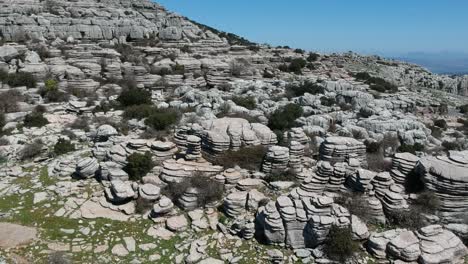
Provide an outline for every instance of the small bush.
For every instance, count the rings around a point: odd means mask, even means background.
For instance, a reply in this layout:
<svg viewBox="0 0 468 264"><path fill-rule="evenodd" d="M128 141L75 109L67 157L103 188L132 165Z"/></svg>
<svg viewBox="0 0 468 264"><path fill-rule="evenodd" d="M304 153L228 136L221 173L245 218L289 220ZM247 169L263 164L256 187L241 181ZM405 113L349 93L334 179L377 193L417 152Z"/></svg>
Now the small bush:
<svg viewBox="0 0 468 264"><path fill-rule="evenodd" d="M307 59L307 61L312 62L314 62L318 60L320 56L319 54L311 52L310 54L309 52L309 55Z"/></svg>
<svg viewBox="0 0 468 264"><path fill-rule="evenodd" d="M416 143L413 145L404 144L402 145L398 148L398 152L408 152L414 154L417 152L425 151L423 150L425 149L424 145L417 143Z"/></svg>
<svg viewBox="0 0 468 264"><path fill-rule="evenodd" d="M156 130L165 130L178 121L180 114L176 111L172 109L158 109L151 113L151 115L145 120L145 124L152 128Z"/></svg>
<svg viewBox="0 0 468 264"><path fill-rule="evenodd" d="M290 170L287 170L283 171L275 171L273 172L265 178L266 183L267 182L286 181L290 181L294 182L297 181L296 175Z"/></svg>
<svg viewBox="0 0 468 264"><path fill-rule="evenodd" d="M232 98L232 100L236 105L244 107L250 110L252 110L256 108L256 102L255 98L251 96L245 97L236 96Z"/></svg>
<svg viewBox="0 0 468 264"><path fill-rule="evenodd" d="M144 214L151 210L154 202L144 199L140 197L136 200L135 204L136 202L135 208L135 212L139 214Z"/></svg>
<svg viewBox="0 0 468 264"><path fill-rule="evenodd" d="M456 142L444 141L443 140L442 145L447 151L454 150L462 150L462 148L461 144L460 144Z"/></svg>
<svg viewBox="0 0 468 264"><path fill-rule="evenodd" d="M440 208L440 200L436 195L434 192L428 191L422 191L424 192L418 194L417 199L413 202L413 206L418 206L421 210L422 211L429 214L436 214L437 212Z"/></svg>
<svg viewBox="0 0 468 264"><path fill-rule="evenodd" d="M48 258L48 262L46 263L53 264L71 264L72 262L69 258L67 254L64 252L54 252L50 254Z"/></svg>
<svg viewBox="0 0 468 264"><path fill-rule="evenodd" d="M224 185L208 177L201 174L197 174L191 177L190 177L179 183L172 183L167 186L162 192L169 197L175 202L177 202L187 189L192 187L198 189L199 193L197 197L198 199L198 206L203 207L207 204L217 201L222 199L224 191Z"/></svg>
<svg viewBox="0 0 468 264"><path fill-rule="evenodd" d="M468 104L466 104L461 106L460 107L460 113L465 114L467 114L468 112Z"/></svg>
<svg viewBox="0 0 468 264"><path fill-rule="evenodd" d="M149 91L142 89L134 88L130 88L132 89L127 89L123 90L117 99L117 100L121 105L125 107L137 105L148 104L146 105L151 104L151 94Z"/></svg>
<svg viewBox="0 0 468 264"><path fill-rule="evenodd" d="M3 112L0 112L0 135L2 131L2 129L6 124L6 120L5 116Z"/></svg>
<svg viewBox="0 0 468 264"><path fill-rule="evenodd" d="M447 122L443 119L437 119L439 120L435 120L434 123L435 126L440 128L445 129L448 127Z"/></svg>
<svg viewBox="0 0 468 264"><path fill-rule="evenodd" d="M41 154L43 147L44 146L42 141L40 140L35 140L33 143L25 145L21 151L20 150L19 156L21 160L28 160L33 158Z"/></svg>
<svg viewBox="0 0 468 264"><path fill-rule="evenodd" d="M155 107L151 105L143 104L145 105L133 105L126 108L124 112L123 117L129 119L141 119L149 117L152 113L156 111Z"/></svg>
<svg viewBox="0 0 468 264"><path fill-rule="evenodd" d="M8 91L0 93L0 112L9 113L18 111L18 102L22 100L23 98L21 94L17 91L13 90L8 90Z"/></svg>
<svg viewBox="0 0 468 264"><path fill-rule="evenodd" d="M355 74L355 78L359 80L363 81L370 86L370 89L384 93L382 92L394 93L398 91L398 87L396 85L392 84L385 80L381 78L377 77L372 77L369 73L365 72L362 72Z"/></svg>
<svg viewBox="0 0 468 264"><path fill-rule="evenodd" d="M87 119L83 118L77 118L74 122L69 125L69 128L78 130L82 130L86 132L88 132L90 129Z"/></svg>
<svg viewBox="0 0 468 264"><path fill-rule="evenodd" d="M49 123L47 119L44 117L42 112L35 111L31 113L26 115L23 122L25 127L42 127L48 124Z"/></svg>
<svg viewBox="0 0 468 264"><path fill-rule="evenodd" d="M278 130L282 131L286 129L292 128L295 124L295 120L303 115L303 110L301 106L294 104L289 104L285 106L284 107L277 110L270 116L268 126L273 130Z"/></svg>
<svg viewBox="0 0 468 264"><path fill-rule="evenodd" d="M367 159L368 169L372 171L380 172L388 170L391 165L392 164L386 164L384 157L383 151L381 148L379 151L372 153L367 153Z"/></svg>
<svg viewBox="0 0 468 264"><path fill-rule="evenodd" d="M352 231L350 228L341 228L336 226L332 226L329 233L326 241L324 250L328 257L334 260L342 262L342 263L351 258L352 258L355 253L359 251L359 246L358 242L354 241Z"/></svg>
<svg viewBox="0 0 468 264"><path fill-rule="evenodd" d="M212 162L217 165L224 166L224 168L233 168L236 166L249 170L259 170L263 161L263 159L266 154L266 148L262 146L253 146L249 147L244 147L237 151L229 150L221 154L216 156L216 158Z"/></svg>
<svg viewBox="0 0 468 264"><path fill-rule="evenodd" d="M24 72L12 73L10 74L3 71L0 74L0 81L5 83L12 87L26 86L28 88L34 88L36 85L36 80L34 76L30 73L22 73Z"/></svg>
<svg viewBox="0 0 468 264"><path fill-rule="evenodd" d="M135 181L140 181L147 173L151 171L151 170L154 166L150 152L146 152L145 154L141 154L136 152L127 157L127 164L124 168L124 169L129 175L130 180Z"/></svg>
<svg viewBox="0 0 468 264"><path fill-rule="evenodd" d="M364 196L360 193L341 193L343 194L339 197L335 199L335 203L339 204L341 205L349 210L350 214L358 216L362 221L371 222L372 218L370 214L370 209L367 202L367 197Z"/></svg>
<svg viewBox="0 0 468 264"><path fill-rule="evenodd" d="M323 96L323 97L320 98L321 103L323 106L327 106L330 107L336 104L336 102L335 98L331 98Z"/></svg>
<svg viewBox="0 0 468 264"><path fill-rule="evenodd" d="M69 141L63 138L60 138L54 146L54 154L59 156L70 152L75 151L75 145L73 144Z"/></svg>
<svg viewBox="0 0 468 264"><path fill-rule="evenodd" d="M289 98L301 96L307 93L315 95L318 94L323 94L325 91L323 87L316 83L313 83L309 81L307 81L299 85L288 85L286 88L286 96Z"/></svg>
<svg viewBox="0 0 468 264"><path fill-rule="evenodd" d="M410 207L410 209L409 210L393 212L394 213L386 213L387 219L389 224L394 226L398 226L400 228L406 228L412 230L416 230L422 227L426 226L422 212L416 207Z"/></svg>
<svg viewBox="0 0 468 264"><path fill-rule="evenodd" d="M61 102L66 101L70 98L68 94L64 92L59 90L58 84L59 84L57 80L53 79L47 79L45 82L44 88L40 90L40 95L44 98L49 102Z"/></svg>
<svg viewBox="0 0 468 264"><path fill-rule="evenodd" d="M293 59L289 65L288 70L290 72L292 72L296 74L302 74L302 70L307 64L307 63L304 59L300 58L295 58L297 59Z"/></svg>

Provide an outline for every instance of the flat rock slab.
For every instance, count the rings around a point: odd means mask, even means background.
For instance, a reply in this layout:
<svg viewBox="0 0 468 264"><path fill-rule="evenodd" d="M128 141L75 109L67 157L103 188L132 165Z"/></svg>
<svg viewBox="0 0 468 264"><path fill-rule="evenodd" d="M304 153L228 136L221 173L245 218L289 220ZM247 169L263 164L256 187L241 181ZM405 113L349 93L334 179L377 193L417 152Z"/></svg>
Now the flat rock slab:
<svg viewBox="0 0 468 264"><path fill-rule="evenodd" d="M98 203L91 201L87 201L82 205L80 209L81 215L83 218L88 219L105 218L118 221L127 221L129 218L129 216L119 212L106 208L103 207Z"/></svg>
<svg viewBox="0 0 468 264"><path fill-rule="evenodd" d="M6 249L13 248L30 243L36 238L37 234L37 230L34 228L19 225L8 223L0 223L0 248Z"/></svg>

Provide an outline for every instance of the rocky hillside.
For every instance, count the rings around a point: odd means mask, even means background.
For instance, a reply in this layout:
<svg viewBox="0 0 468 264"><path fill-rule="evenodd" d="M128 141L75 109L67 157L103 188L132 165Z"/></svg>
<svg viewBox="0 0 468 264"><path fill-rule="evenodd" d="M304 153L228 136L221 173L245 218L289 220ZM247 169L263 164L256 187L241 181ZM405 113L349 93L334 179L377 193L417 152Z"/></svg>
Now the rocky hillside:
<svg viewBox="0 0 468 264"><path fill-rule="evenodd" d="M0 1L0 263L394 263L466 263L468 230L468 123L467 78L435 75L416 65L353 54L319 54L296 49L258 45L235 35L219 31L167 11L157 4L145 0Z"/></svg>

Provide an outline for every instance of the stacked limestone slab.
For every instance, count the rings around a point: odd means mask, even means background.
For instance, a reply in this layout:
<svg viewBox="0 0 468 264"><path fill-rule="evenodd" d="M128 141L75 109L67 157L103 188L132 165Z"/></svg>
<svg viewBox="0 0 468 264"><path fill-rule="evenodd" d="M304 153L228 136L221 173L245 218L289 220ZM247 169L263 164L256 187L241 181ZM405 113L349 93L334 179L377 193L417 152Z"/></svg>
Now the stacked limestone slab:
<svg viewBox="0 0 468 264"><path fill-rule="evenodd" d="M366 148L364 144L360 142L353 138L343 137L327 137L320 147L320 159L326 161L333 163L342 162L346 162L350 159L358 159L362 166L364 166L367 164L366 157Z"/></svg>
<svg viewBox="0 0 468 264"><path fill-rule="evenodd" d="M416 165L419 160L420 159L416 156L410 153L396 153L393 158L392 163L391 175L396 184L404 185L406 181L408 175L412 172Z"/></svg>
<svg viewBox="0 0 468 264"><path fill-rule="evenodd" d="M428 156L421 159L418 166L418 170L422 177L426 188L434 192L440 200L440 210L444 218L451 219L462 218L468 211L468 201L466 197L468 194L468 151L460 152L449 152L449 156L442 156L436 157Z"/></svg>
<svg viewBox="0 0 468 264"><path fill-rule="evenodd" d="M450 263L463 263L468 251L466 247L458 237L450 231L443 228L439 225L430 225L422 228L415 232L403 229L398 229L390 230L380 233L375 233L371 235L367 243L368 251L379 260L383 260L389 257L393 259L409 263L433 264Z"/></svg>

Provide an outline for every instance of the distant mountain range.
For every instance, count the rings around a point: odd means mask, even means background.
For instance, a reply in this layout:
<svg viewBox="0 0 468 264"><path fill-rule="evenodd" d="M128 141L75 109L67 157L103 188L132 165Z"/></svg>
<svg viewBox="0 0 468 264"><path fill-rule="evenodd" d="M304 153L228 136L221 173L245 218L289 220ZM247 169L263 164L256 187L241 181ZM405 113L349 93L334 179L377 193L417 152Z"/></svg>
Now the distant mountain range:
<svg viewBox="0 0 468 264"><path fill-rule="evenodd" d="M429 53L425 52L412 52L407 54L391 57L391 58L399 60L417 64L422 66L426 68L435 73L441 74L460 75L464 74L468 74L468 53L448 52Z"/></svg>

